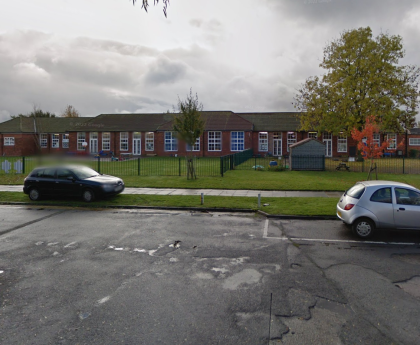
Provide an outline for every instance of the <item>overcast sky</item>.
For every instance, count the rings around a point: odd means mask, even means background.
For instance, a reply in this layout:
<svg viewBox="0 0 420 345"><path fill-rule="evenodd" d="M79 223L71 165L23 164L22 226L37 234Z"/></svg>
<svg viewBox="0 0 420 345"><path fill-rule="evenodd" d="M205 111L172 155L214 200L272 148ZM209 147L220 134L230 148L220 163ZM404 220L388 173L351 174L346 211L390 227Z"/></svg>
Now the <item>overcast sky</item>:
<svg viewBox="0 0 420 345"><path fill-rule="evenodd" d="M324 47L332 40L337 39L344 30L370 26L375 36L382 32L402 36L407 55L402 64L420 64L420 0L170 0L167 19L162 12L162 5L150 6L148 14L141 9L141 0L133 7L132 0L1 0L0 41L0 122L9 119L11 115L30 112L35 105L46 111L60 114L68 104L72 105L84 116L94 116L103 113L146 112L164 112L176 106L178 98L184 99L191 88L207 110L230 110L236 112L294 111L292 101L297 89L310 76L322 74L319 67Z"/></svg>

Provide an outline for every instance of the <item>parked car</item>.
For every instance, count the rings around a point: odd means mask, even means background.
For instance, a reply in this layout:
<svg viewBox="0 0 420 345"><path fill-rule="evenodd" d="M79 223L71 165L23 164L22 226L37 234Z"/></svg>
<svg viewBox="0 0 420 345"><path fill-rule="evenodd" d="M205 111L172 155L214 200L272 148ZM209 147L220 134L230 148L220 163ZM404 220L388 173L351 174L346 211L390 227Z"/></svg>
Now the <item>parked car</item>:
<svg viewBox="0 0 420 345"><path fill-rule="evenodd" d="M361 238L370 238L378 228L390 228L401 229L420 230L420 190L410 185L402 183L389 181L365 181L357 183L342 195L337 205L337 215L346 225L351 225L354 233Z"/></svg>
<svg viewBox="0 0 420 345"><path fill-rule="evenodd" d="M50 167L40 167L35 169L25 178L23 190L25 194L28 194L31 200L36 201L45 196L58 196L81 197L85 202L90 202L95 199L115 195L121 193L125 187L123 180L117 177L107 175L103 175L90 168L83 166L54 166Z"/></svg>

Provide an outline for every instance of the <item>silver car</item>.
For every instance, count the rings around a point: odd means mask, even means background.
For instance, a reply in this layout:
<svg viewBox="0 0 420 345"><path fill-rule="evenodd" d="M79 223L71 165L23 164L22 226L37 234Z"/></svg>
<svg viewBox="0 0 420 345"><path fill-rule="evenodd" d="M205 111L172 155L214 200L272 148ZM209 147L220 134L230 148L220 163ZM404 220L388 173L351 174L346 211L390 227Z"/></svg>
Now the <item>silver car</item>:
<svg viewBox="0 0 420 345"><path fill-rule="evenodd" d="M389 181L365 181L357 183L342 195L337 205L337 215L346 225L351 225L354 233L361 238L367 238L371 237L377 228L392 228L401 229L420 230L420 190L410 185L402 183Z"/></svg>

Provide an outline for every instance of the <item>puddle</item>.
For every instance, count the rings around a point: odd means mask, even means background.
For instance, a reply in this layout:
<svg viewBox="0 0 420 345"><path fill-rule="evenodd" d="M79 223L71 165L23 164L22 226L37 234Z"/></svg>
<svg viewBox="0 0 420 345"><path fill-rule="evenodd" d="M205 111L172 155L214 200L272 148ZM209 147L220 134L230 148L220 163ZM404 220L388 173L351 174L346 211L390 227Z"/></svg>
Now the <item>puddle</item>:
<svg viewBox="0 0 420 345"><path fill-rule="evenodd" d="M263 275L256 270L252 269L246 269L244 270L231 276L232 277L227 278L223 284L223 288L231 290L235 290L239 288L242 284L250 285L251 284L255 284L259 282L262 276Z"/></svg>

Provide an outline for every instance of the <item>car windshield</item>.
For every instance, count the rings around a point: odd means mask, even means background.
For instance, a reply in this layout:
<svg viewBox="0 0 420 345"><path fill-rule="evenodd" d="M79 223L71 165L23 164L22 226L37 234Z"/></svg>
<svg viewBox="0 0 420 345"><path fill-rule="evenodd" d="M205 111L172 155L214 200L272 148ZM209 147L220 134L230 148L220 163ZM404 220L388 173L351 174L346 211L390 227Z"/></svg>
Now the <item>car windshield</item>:
<svg viewBox="0 0 420 345"><path fill-rule="evenodd" d="M365 186L362 184L356 184L347 191L346 194L347 195L354 198L359 199L362 195L365 190Z"/></svg>
<svg viewBox="0 0 420 345"><path fill-rule="evenodd" d="M80 179L85 179L91 177L100 175L96 171L90 168L86 167L77 167L79 168L72 169L75 175Z"/></svg>

